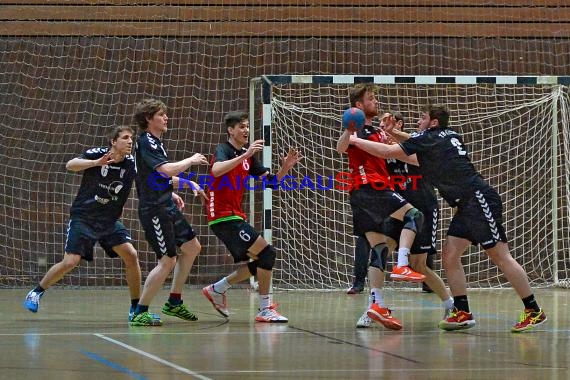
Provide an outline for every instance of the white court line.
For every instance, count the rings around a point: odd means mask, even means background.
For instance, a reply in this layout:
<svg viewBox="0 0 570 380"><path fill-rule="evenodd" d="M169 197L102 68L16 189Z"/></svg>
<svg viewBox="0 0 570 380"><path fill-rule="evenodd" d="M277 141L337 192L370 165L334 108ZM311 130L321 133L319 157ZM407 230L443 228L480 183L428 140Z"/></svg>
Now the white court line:
<svg viewBox="0 0 570 380"><path fill-rule="evenodd" d="M96 333L94 335L100 338L127 349L131 351L146 357L150 359L177 370L183 373L188 374L197 378L201 380L213 380L210 378L202 375L189 369L185 368L173 363L151 354L131 346L124 343L108 337L102 334Z"/></svg>

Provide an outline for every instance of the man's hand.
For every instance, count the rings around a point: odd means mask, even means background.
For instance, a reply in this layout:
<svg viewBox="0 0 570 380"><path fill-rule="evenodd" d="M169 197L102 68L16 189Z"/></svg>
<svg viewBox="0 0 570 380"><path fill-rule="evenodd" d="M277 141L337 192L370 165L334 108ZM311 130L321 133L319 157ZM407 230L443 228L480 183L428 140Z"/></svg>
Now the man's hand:
<svg viewBox="0 0 570 380"><path fill-rule="evenodd" d="M107 152L106 154L101 157L96 161L98 167L99 166L103 166L108 165L115 162L114 158L112 156L111 152Z"/></svg>
<svg viewBox="0 0 570 380"><path fill-rule="evenodd" d="M351 145L355 145L355 144L358 139L357 135L355 134L351 134L350 136L350 140L349 140Z"/></svg>
<svg viewBox="0 0 570 380"><path fill-rule="evenodd" d="M264 140L256 140L252 143L251 143L246 152L244 155L247 159L248 158L252 156L256 153L263 150L264 142Z"/></svg>
<svg viewBox="0 0 570 380"><path fill-rule="evenodd" d="M300 151L295 148L291 148L288 152L286 156L282 158L282 166L285 170L289 170L293 167L300 161L302 157Z"/></svg>
<svg viewBox="0 0 570 380"><path fill-rule="evenodd" d="M204 191L196 182L192 181L190 181L193 194L195 195L193 196L199 196L201 201L203 205L207 204L208 200L208 197Z"/></svg>
<svg viewBox="0 0 570 380"><path fill-rule="evenodd" d="M175 193L172 193L172 199L178 209L181 211L183 210L185 205L183 199Z"/></svg>
<svg viewBox="0 0 570 380"><path fill-rule="evenodd" d="M208 161L205 156L199 153L195 153L191 158L191 165L197 165L204 164L208 164Z"/></svg>

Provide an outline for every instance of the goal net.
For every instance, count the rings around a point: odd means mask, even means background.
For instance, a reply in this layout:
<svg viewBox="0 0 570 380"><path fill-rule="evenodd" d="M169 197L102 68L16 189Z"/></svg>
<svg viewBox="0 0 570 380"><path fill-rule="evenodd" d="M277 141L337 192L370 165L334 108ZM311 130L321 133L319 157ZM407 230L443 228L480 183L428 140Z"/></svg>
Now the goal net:
<svg viewBox="0 0 570 380"><path fill-rule="evenodd" d="M305 157L292 173L298 184L297 190L273 192L271 227L273 242L280 252L278 268L274 281L275 287L328 289L348 286L351 281L355 239L352 234L351 215L347 192L335 188L321 189L317 186L317 178L328 178L348 169L347 159L334 150L340 133L340 119L343 111L348 105L348 89L356 82L375 82L378 86L381 110L398 110L404 115L406 131L414 131L422 106L429 102L446 104L451 112L450 126L462 134L474 165L502 197L504 204L504 220L513 256L525 268L533 286L563 285L568 283L569 232L568 221L568 165L569 101L568 88L556 78L524 77L423 77L276 76L264 77L262 82L264 129L270 128L273 162L290 147L299 147ZM479 247L472 247L462 258L470 287L501 287L510 285ZM438 248L439 252L451 215L451 211L442 201ZM435 267L445 280L438 254ZM314 181L313 189L307 179Z"/></svg>

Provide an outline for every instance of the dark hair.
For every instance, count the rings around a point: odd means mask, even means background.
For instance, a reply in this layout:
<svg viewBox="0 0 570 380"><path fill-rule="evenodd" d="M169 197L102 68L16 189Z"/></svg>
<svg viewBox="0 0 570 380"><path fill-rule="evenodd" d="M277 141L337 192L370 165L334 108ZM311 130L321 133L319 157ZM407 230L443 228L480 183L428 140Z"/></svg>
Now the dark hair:
<svg viewBox="0 0 570 380"><path fill-rule="evenodd" d="M436 104L428 104L422 108L422 111L428 113L431 120L438 119L439 127L444 128L448 127L449 117L449 112L444 105Z"/></svg>
<svg viewBox="0 0 570 380"><path fill-rule="evenodd" d="M241 111L232 111L225 115L224 120L224 124L226 128L233 127L236 125L249 118L249 116L247 112Z"/></svg>
<svg viewBox="0 0 570 380"><path fill-rule="evenodd" d="M145 99L140 102L136 104L135 109L134 117L137 124L140 129L146 130L148 126L148 120L146 119L150 119L159 111L166 111L167 109L166 105L162 101L155 99Z"/></svg>
<svg viewBox="0 0 570 380"><path fill-rule="evenodd" d="M133 129L129 126L116 126L109 134L109 142L116 141L119 137L121 133L121 132L126 131L130 132L132 136L134 133Z"/></svg>
<svg viewBox="0 0 570 380"><path fill-rule="evenodd" d="M349 93L349 99L351 107L355 107L357 102L363 100L364 93L369 92L376 93L378 89L376 85L369 83L360 83L350 88Z"/></svg>

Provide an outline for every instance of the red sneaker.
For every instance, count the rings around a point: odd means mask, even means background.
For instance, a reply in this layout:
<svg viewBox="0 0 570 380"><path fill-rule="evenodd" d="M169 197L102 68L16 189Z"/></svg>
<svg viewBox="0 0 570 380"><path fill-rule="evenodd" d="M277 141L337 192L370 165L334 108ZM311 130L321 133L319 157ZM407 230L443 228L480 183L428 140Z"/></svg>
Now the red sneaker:
<svg viewBox="0 0 570 380"><path fill-rule="evenodd" d="M450 331L465 329L471 328L475 326L476 322L473 318L473 314L453 308L449 313L442 321L439 322L439 328L443 330Z"/></svg>
<svg viewBox="0 0 570 380"><path fill-rule="evenodd" d="M382 324L386 328L394 330L398 330L402 329L402 323L397 319L392 316L390 309L383 307L379 306L377 303L373 303L370 307L367 312L368 317L377 322Z"/></svg>
<svg viewBox="0 0 570 380"><path fill-rule="evenodd" d="M529 330L533 328L542 324L547 321L547 317L541 308L541 310L537 312L532 309L525 309L520 315L519 320L511 329L512 332L521 332Z"/></svg>
<svg viewBox="0 0 570 380"><path fill-rule="evenodd" d="M422 282L426 279L424 275L414 271L408 266L395 266L392 271L390 278L396 281Z"/></svg>

